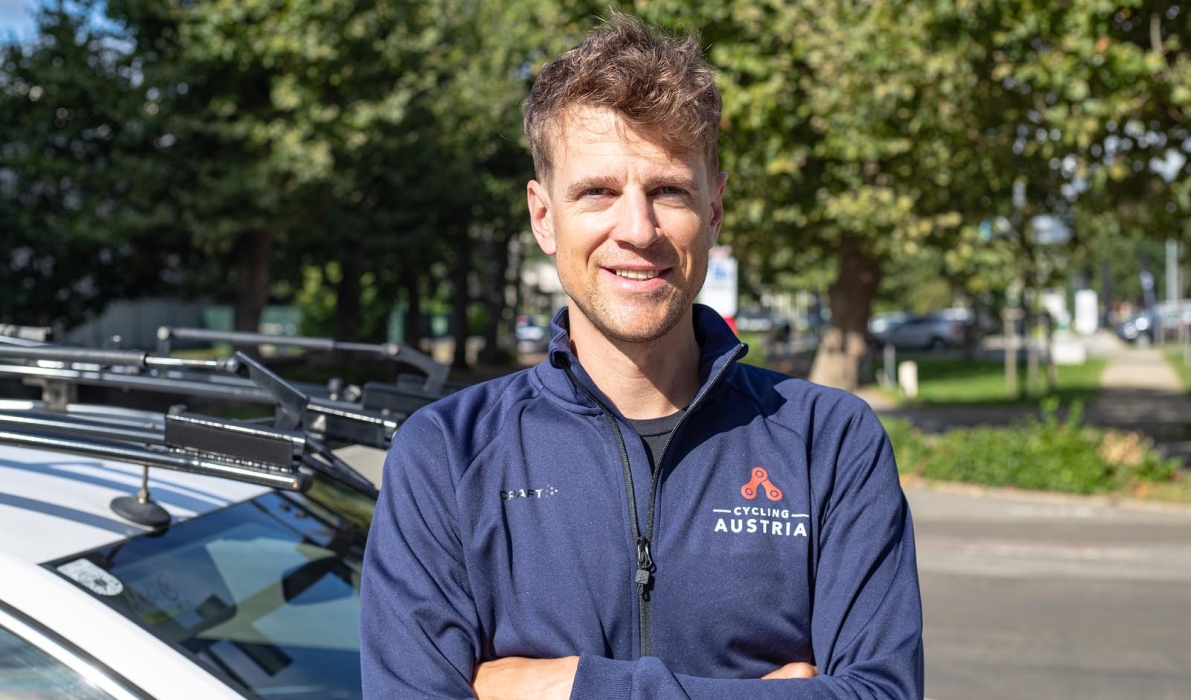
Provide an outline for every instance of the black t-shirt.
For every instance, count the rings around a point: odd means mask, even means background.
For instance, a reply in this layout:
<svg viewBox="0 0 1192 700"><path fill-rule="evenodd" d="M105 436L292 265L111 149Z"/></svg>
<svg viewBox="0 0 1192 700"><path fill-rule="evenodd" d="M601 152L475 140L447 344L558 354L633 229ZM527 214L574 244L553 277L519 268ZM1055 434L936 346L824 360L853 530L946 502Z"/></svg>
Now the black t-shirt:
<svg viewBox="0 0 1192 700"><path fill-rule="evenodd" d="M628 419L642 440L648 457L656 470L659 466L663 450L671 433L686 413L686 409L682 409L677 412L668 416L652 419Z"/></svg>

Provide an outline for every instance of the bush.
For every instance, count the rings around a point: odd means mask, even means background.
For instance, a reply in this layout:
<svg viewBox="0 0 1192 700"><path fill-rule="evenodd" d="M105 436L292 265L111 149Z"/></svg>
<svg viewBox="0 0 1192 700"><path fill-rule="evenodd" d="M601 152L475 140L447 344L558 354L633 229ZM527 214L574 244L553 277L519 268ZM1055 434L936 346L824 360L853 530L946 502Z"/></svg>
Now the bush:
<svg viewBox="0 0 1192 700"><path fill-rule="evenodd" d="M1099 429L1081 424L1081 405L1074 404L1063 421L1059 420L1058 400L1043 402L1041 418L1030 417L1009 427L956 428L941 435L926 435L901 418L885 421L901 472L920 476L928 479L1083 494L1138 489L1144 485L1171 482L1178 468L1178 460L1163 458L1154 451L1152 441L1140 433Z"/></svg>

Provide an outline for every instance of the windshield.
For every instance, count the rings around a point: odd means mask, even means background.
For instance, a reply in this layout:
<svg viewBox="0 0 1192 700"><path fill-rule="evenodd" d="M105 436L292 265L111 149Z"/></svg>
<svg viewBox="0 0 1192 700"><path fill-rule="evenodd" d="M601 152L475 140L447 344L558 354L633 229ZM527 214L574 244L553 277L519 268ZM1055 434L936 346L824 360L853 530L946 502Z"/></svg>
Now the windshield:
<svg viewBox="0 0 1192 700"><path fill-rule="evenodd" d="M364 536L362 528L303 497L269 493L256 499L173 525L161 534L144 536L47 565L161 638L186 651L214 673L235 683L252 695L288 698L361 698L358 631L359 589Z"/></svg>

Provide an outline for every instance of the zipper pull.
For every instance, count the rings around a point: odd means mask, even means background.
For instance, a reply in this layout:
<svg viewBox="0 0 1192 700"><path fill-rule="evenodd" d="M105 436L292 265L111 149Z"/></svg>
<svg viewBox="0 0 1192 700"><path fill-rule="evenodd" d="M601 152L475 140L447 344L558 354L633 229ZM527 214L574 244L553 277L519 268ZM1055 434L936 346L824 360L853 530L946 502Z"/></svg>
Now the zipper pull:
<svg viewBox="0 0 1192 700"><path fill-rule="evenodd" d="M639 537L636 543L637 561L638 567L635 576L635 583L637 584L639 596L645 598L647 594L647 588L651 580L651 572L654 567L650 552L650 542L648 538L644 537Z"/></svg>

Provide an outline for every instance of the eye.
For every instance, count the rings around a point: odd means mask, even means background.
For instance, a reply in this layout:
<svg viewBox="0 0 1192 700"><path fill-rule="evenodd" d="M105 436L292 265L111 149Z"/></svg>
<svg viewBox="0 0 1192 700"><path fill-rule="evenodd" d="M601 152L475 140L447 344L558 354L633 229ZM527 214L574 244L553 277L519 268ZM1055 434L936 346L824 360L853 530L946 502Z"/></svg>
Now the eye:
<svg viewBox="0 0 1192 700"><path fill-rule="evenodd" d="M658 195L665 196L681 196L686 195L686 190L677 186L664 186L658 188L656 191Z"/></svg>
<svg viewBox="0 0 1192 700"><path fill-rule="evenodd" d="M593 187L589 188L583 192L584 196L595 197L599 197L607 195L610 192L608 188L600 187Z"/></svg>

